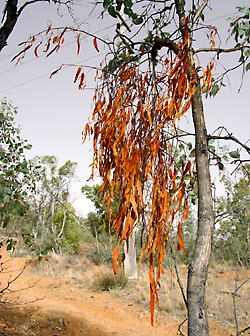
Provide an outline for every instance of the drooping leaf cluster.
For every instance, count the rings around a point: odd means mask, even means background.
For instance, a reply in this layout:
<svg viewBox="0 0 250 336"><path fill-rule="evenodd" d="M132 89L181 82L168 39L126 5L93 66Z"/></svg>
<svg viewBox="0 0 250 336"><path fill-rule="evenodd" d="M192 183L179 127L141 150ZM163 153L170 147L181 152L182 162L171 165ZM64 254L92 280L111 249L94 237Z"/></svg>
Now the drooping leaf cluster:
<svg viewBox="0 0 250 336"><path fill-rule="evenodd" d="M184 162L179 167L175 161L175 144L168 140L168 136L175 128L177 122L185 112L189 109L194 91L193 83L189 81L187 73L186 55L184 45L180 43L178 55L171 61L166 56L162 60L162 70L155 73L155 77L141 73L134 67L126 64L114 74L104 71L102 76L103 84L97 89L95 97L95 106L91 122L85 126L84 139L88 136L93 138L94 153L93 160L93 174L96 169L103 181L100 193L103 192L103 200L107 205L108 216L117 237L126 242L141 219L144 223L144 231L147 236L147 241L142 250L141 258L146 257L150 264L151 302L151 312L153 316L154 299L157 295L156 289L162 272L165 259L165 252L169 233L174 224L178 226L179 250L185 250L181 232L181 223L188 217L188 194L186 188L185 176L191 176L193 168L190 161ZM111 219L111 206L113 199L118 196L120 201L118 210L115 216ZM157 266L157 273L154 279L154 269L155 259ZM114 259L118 258L118 249L114 250ZM183 209L181 216L177 215L182 205Z"/></svg>

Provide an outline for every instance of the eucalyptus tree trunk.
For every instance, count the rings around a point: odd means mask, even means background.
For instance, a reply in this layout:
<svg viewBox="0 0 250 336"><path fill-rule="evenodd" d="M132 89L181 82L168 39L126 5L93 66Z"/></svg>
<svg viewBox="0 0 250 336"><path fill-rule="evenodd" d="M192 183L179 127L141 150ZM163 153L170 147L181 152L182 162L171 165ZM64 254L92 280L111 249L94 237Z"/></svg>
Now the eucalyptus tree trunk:
<svg viewBox="0 0 250 336"><path fill-rule="evenodd" d="M137 271L136 252L136 247L135 242L136 244L136 239L135 230L133 230L132 236L129 236L129 248L127 251L127 245L125 241L124 246L124 251L125 255L124 266L124 271L126 276L130 279L137 279L138 275L137 276Z"/></svg>
<svg viewBox="0 0 250 336"><path fill-rule="evenodd" d="M188 336L209 336L209 330L205 298L205 289L211 253L212 238L214 225L214 217L212 195L208 155L207 132L204 115L200 83L193 59L193 54L192 49L189 45L189 49L187 57L189 77L195 80L195 92L192 99L192 113L195 130L195 145L196 163L198 187L198 222L197 235L194 249L188 271L187 295L188 317ZM175 0L176 8L180 24L180 28L183 33L185 19L184 0Z"/></svg>
<svg viewBox="0 0 250 336"><path fill-rule="evenodd" d="M196 80L196 91L193 97L192 107L193 119L195 129L196 139L195 143L196 147L196 163L198 187L198 223L197 234L194 251L191 260L188 271L187 297L188 311L188 332L189 336L205 336L209 335L209 329L206 309L205 296L205 289L211 253L212 239L214 224L214 217L209 166L207 144L207 133L205 124L199 79Z"/></svg>

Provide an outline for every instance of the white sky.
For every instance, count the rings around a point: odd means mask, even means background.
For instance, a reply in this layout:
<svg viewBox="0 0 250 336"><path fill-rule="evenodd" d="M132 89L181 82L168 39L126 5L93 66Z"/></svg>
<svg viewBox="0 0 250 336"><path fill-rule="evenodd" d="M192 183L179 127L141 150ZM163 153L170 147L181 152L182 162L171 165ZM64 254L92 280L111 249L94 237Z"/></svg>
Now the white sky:
<svg viewBox="0 0 250 336"><path fill-rule="evenodd" d="M100 54L94 48L92 39L88 38L82 43L80 55L76 57L76 45L72 43L47 59L43 57L37 59L32 52L28 53L21 65L15 67L11 60L14 55L21 50L17 45L28 38L30 34L34 34L47 28L47 21L51 20L54 26L73 25L73 19L65 13L62 18L58 16L54 5L41 2L27 7L22 13L15 28L8 41L8 46L4 48L0 54L0 99L5 97L18 107L17 123L21 126L23 135L33 146L30 156L39 155L54 155L59 158L61 166L65 161L70 160L78 163L77 173L80 182L74 182L72 199L77 199L73 206L84 215L93 209L91 203L82 196L80 191L82 185L86 184L91 172L90 166L92 157L90 143L81 144L81 132L91 113L93 90L89 89L80 92L73 82L76 68L68 68L49 79L49 74L55 70L60 64L78 63L99 66L105 49L99 44ZM249 132L250 112L248 97L250 93L250 70L244 78L244 84L239 94L237 91L241 82L241 71L230 74L231 89L227 86L215 98L205 100L205 111L207 123L208 133L212 133L217 127L223 125L244 143L250 138ZM228 26L225 16L236 12L235 6L250 6L250 0L211 0L210 4L213 10L205 9L206 19L223 31L221 36L225 38ZM82 27L101 36L108 34L112 38L115 27L108 30L105 28L116 24L116 20L112 18L103 20L95 16L88 18L91 7L86 0L81 0L81 5L76 7L75 15L89 24ZM237 59L238 56L229 55L221 56L220 61L228 67L233 59ZM87 76L87 87L93 87L94 72ZM4 1L0 0L0 13L4 6ZM187 114L190 129L192 129L192 121ZM73 40L69 37L65 39L65 45ZM202 41L197 41L197 45L202 46ZM24 2L20 0L20 5Z"/></svg>

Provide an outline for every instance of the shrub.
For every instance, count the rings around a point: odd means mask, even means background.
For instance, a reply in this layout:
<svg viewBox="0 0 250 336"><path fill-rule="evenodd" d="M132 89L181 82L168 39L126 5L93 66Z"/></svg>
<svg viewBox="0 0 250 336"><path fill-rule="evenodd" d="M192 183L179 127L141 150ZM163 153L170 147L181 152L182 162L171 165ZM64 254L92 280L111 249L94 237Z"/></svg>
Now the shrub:
<svg viewBox="0 0 250 336"><path fill-rule="evenodd" d="M92 290L97 291L109 291L113 289L121 289L125 288L128 282L128 278L125 275L123 271L119 271L117 275L115 275L111 269L107 268L105 268L95 274L91 287Z"/></svg>

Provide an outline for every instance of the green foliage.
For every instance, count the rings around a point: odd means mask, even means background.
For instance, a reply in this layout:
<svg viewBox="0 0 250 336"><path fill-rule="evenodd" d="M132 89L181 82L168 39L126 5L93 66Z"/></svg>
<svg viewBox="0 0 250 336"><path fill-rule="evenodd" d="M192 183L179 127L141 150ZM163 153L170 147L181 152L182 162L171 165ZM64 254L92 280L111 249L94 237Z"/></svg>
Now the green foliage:
<svg viewBox="0 0 250 336"><path fill-rule="evenodd" d="M179 263L183 263L187 265L189 265L193 251L195 244L195 240L197 228L197 219L195 218L193 209L191 208L189 212L189 215L186 221L183 223L182 228L182 234L185 245L185 253L179 253L178 256L178 261Z"/></svg>
<svg viewBox="0 0 250 336"><path fill-rule="evenodd" d="M236 163L240 158L240 153L238 149L234 151L230 151L230 150L229 146L223 145L221 147L219 139L217 140L213 139L209 139L208 144L209 157L210 161L210 165L217 165L219 169L219 171L223 171L226 163L227 164L228 164L232 158L236 160L231 161L231 163ZM232 133L231 135L228 135L233 137Z"/></svg>
<svg viewBox="0 0 250 336"><path fill-rule="evenodd" d="M97 184L93 186L86 185L82 187L82 192L87 198L93 202L96 211L96 215L95 213L89 213L87 218L85 221L86 226L90 227L92 230L94 236L96 231L99 233L103 228L103 227L105 221L106 223L105 231L110 233L110 229L108 217L107 212L107 205L102 203L103 197L103 192L99 193L101 187L102 186ZM119 207L119 197L120 196L116 195L113 200L111 206L111 218L113 218L114 214Z"/></svg>
<svg viewBox="0 0 250 336"><path fill-rule="evenodd" d="M239 264L242 266L249 266L250 262L250 196L250 165L247 164L237 170L240 177L237 182L233 183L230 178L224 175L222 179L226 190L226 197L221 197L216 200L216 207L218 219L221 219L216 226L213 245L214 258L235 264Z"/></svg>
<svg viewBox="0 0 250 336"><path fill-rule="evenodd" d="M103 228L103 222L102 217L95 212L89 212L86 219L84 221L85 225L90 229L94 237L96 234L100 234Z"/></svg>
<svg viewBox="0 0 250 336"><path fill-rule="evenodd" d="M22 216L28 209L27 195L35 190L35 182L38 175L38 169L27 160L25 156L25 151L30 150L32 146L25 140L21 137L20 128L15 126L15 114L17 113L17 109L4 99L1 101L0 118L0 222L6 227L10 219L12 212Z"/></svg>
<svg viewBox="0 0 250 336"><path fill-rule="evenodd" d="M119 12L120 12L122 8L122 4L124 7L124 13L130 17L135 25L143 23L143 17L134 12L132 8L133 7L133 3L132 1L124 0L115 0L117 1L109 0L104 0L103 3L103 5L104 11L108 10L109 15L115 18L119 17Z"/></svg>
<svg viewBox="0 0 250 336"><path fill-rule="evenodd" d="M46 255L48 251L76 253L82 240L82 231L80 225L74 216L70 212L75 212L69 201L70 194L69 192L72 180L74 178L76 163L69 161L65 162L61 167L58 167L58 161L56 157L52 156L43 156L41 157L36 157L32 160L32 164L40 167L40 179L36 187L36 193L27 195L27 202L30 206L22 218L18 214L10 218L10 230L14 231L17 235L21 235L26 246L29 251L40 258Z"/></svg>
<svg viewBox="0 0 250 336"><path fill-rule="evenodd" d="M231 37L232 35L236 43L236 47L242 44L244 47L242 50L242 52L240 57L239 62L246 64L246 70L247 72L250 68L250 63L246 63L249 59L250 53L250 8L242 7L239 6L235 8L239 9L238 10L238 14L235 18L231 19L230 28L229 30Z"/></svg>
<svg viewBox="0 0 250 336"><path fill-rule="evenodd" d="M57 213L54 219L54 223L56 224L56 228L57 236L61 231L63 227L63 229L62 237L59 238L59 244L62 250L69 252L72 252L77 253L78 250L80 246L80 242L82 241L83 234L80 225L74 216L71 214L66 210L60 209Z"/></svg>

